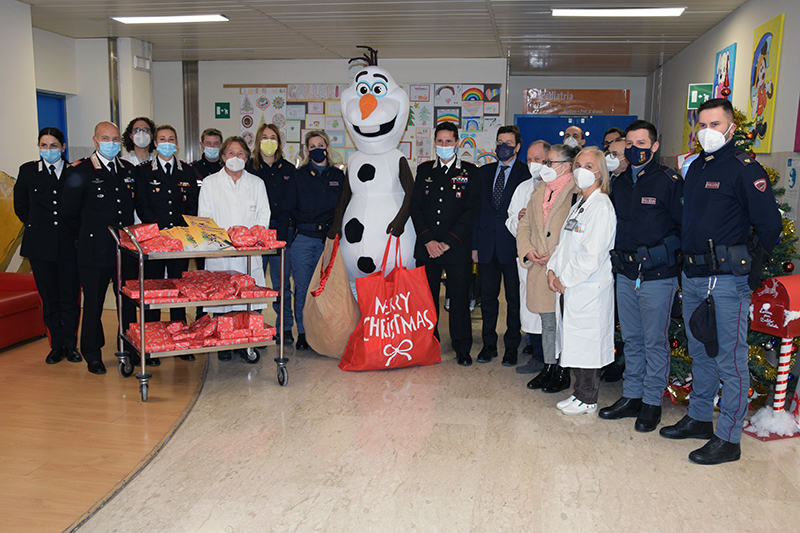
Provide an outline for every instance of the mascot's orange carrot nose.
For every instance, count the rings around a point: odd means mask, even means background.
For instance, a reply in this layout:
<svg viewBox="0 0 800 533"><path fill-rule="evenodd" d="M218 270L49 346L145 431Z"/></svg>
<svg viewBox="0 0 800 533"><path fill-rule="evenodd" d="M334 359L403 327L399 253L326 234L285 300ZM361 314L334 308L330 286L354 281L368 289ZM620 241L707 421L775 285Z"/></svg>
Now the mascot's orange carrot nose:
<svg viewBox="0 0 800 533"><path fill-rule="evenodd" d="M367 118L377 107L378 103L376 97L373 95L368 93L360 98L359 105L362 115L362 120Z"/></svg>

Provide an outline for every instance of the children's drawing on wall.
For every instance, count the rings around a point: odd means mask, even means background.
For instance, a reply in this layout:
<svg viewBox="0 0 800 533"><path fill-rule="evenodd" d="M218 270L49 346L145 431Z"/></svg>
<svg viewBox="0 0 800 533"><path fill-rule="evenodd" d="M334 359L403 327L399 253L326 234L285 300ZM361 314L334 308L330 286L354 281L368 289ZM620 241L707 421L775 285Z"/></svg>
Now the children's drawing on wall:
<svg viewBox="0 0 800 533"><path fill-rule="evenodd" d="M732 102L732 93L734 77L737 43L735 43L716 53L715 72L713 94L713 98L725 98Z"/></svg>
<svg viewBox="0 0 800 533"><path fill-rule="evenodd" d="M748 116L754 123L752 131L755 137L754 147L753 151L757 153L769 153L771 149L771 137L775 103L775 90L777 85L783 25L785 16L783 14L755 29L754 39L753 58L750 70L750 97L748 101Z"/></svg>

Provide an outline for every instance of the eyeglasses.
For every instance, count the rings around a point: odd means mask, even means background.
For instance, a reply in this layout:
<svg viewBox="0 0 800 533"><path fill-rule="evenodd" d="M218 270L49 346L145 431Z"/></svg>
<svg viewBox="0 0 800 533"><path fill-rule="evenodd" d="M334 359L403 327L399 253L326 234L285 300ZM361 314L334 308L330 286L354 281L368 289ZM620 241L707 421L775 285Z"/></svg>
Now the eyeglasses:
<svg viewBox="0 0 800 533"><path fill-rule="evenodd" d="M547 160L543 162L544 165L552 168L552 164L556 163L560 164L570 162L566 160Z"/></svg>
<svg viewBox="0 0 800 533"><path fill-rule="evenodd" d="M151 133L151 132L150 128L136 128L132 131L135 133L147 133L147 134Z"/></svg>

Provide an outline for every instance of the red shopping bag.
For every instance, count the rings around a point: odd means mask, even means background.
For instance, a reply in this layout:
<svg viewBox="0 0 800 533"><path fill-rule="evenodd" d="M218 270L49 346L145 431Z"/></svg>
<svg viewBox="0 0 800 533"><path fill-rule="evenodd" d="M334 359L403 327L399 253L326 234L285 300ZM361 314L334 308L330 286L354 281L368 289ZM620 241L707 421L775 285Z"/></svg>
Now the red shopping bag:
<svg viewBox="0 0 800 533"><path fill-rule="evenodd" d="M379 370L419 365L430 365L442 362L439 342L434 335L436 314L424 267L408 270L402 266L399 238L390 236L383 259L381 270L356 280L361 319L350 337L339 367L344 371ZM395 242L395 268L385 277L387 260L393 238Z"/></svg>

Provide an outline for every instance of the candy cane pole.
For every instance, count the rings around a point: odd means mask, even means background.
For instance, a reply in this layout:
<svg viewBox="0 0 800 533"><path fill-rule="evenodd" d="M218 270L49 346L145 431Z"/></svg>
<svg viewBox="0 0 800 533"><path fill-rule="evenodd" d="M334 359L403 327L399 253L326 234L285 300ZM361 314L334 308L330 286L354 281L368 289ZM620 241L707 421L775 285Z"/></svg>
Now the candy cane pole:
<svg viewBox="0 0 800 533"><path fill-rule="evenodd" d="M785 409L786 394L790 369L790 362L792 350L793 339L789 338L783 338L781 342L781 347L778 364L776 385L775 390L773 406L773 411L777 412Z"/></svg>

